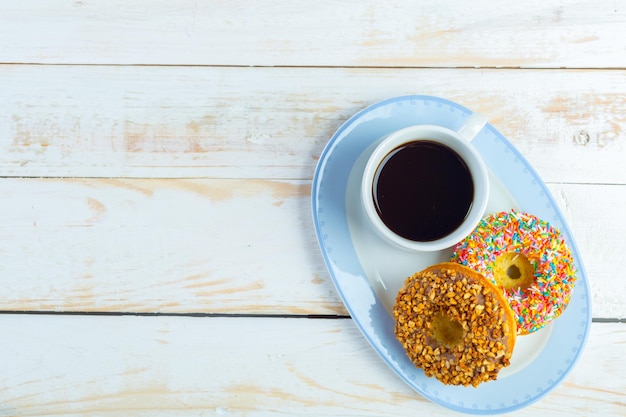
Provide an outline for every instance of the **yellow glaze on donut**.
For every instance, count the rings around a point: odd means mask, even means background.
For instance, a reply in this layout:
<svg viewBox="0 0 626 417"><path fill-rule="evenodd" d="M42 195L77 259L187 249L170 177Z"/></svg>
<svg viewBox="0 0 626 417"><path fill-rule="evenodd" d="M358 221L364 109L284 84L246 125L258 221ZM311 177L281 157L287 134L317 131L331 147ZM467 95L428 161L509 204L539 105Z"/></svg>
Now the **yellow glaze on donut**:
<svg viewBox="0 0 626 417"><path fill-rule="evenodd" d="M507 252L497 257L494 264L493 271L494 280L499 285L508 290L518 290L523 291L530 287L535 282L534 269L525 255L521 253Z"/></svg>

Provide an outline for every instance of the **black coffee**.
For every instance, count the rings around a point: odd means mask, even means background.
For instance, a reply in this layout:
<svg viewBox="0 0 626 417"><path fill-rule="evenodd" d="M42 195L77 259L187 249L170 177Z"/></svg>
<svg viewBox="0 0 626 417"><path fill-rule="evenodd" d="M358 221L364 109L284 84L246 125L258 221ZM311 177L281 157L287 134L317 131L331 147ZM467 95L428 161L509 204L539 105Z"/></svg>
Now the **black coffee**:
<svg viewBox="0 0 626 417"><path fill-rule="evenodd" d="M474 191L473 181L467 165L455 151L444 145L431 141L415 141L401 146L391 151L380 164L374 177L373 196L377 212L386 226L397 234L411 240L424 242L436 240L448 235L461 225L471 209Z"/></svg>

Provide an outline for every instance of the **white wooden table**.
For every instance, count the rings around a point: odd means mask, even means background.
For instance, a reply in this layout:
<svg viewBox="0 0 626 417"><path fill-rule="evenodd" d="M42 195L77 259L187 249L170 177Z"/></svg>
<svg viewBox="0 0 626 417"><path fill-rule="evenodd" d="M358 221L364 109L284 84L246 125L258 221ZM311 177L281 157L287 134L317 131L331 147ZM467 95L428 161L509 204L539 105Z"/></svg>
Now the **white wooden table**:
<svg viewBox="0 0 626 417"><path fill-rule="evenodd" d="M310 209L311 178L320 153L335 130L355 112L379 100L406 94L428 94L444 97L483 113L528 159L548 185L570 225L584 259L592 291L594 321L583 357L565 382L543 400L513 415L626 415L626 284L622 262L626 248L626 167L626 3L590 1L465 2L460 0L424 1L204 1L0 0L0 395L0 416L303 416L307 415L392 416L456 414L413 393L374 353L347 314L326 271L315 236Z"/></svg>

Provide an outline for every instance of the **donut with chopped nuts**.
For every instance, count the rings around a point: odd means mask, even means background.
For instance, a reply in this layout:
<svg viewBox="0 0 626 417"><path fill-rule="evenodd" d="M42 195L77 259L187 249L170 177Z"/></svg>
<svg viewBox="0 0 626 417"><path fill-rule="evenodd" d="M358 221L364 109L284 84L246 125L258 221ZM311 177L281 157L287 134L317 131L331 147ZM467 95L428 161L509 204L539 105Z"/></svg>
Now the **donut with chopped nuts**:
<svg viewBox="0 0 626 417"><path fill-rule="evenodd" d="M484 382L496 379L499 371L509 365L516 338L516 329L514 315L502 293L492 282L479 273L462 265L447 262L431 266L407 278L403 287L398 293L393 310L395 322L394 333L414 365L422 369L427 377L434 377L443 383L449 385L477 386Z"/></svg>

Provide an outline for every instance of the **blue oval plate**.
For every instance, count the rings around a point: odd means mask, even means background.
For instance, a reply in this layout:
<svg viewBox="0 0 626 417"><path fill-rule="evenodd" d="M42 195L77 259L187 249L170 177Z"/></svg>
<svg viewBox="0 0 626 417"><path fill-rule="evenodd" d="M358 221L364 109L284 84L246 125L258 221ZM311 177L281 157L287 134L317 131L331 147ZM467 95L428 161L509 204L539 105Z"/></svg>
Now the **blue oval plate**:
<svg viewBox="0 0 626 417"><path fill-rule="evenodd" d="M532 404L553 390L573 368L582 351L590 329L591 311L588 282L581 258L570 231L550 192L534 170L510 142L490 124L486 125L473 141L489 169L491 192L487 213L516 209L535 214L561 230L573 253L578 271L578 278L569 306L562 315L547 326L531 335L518 337L510 366L501 371L497 380L484 383L476 388L444 385L434 378L429 378L411 363L394 335L394 322L390 312L397 293L406 277L432 264L449 260L450 249L432 253L410 253L391 247L377 236L366 221L360 205L359 186L364 163L378 140L390 132L415 124L434 124L458 130L473 111L453 102L432 96L403 96L379 102L359 112L342 125L332 137L320 157L313 180L312 191L313 219L324 260L339 294L351 316L364 336L379 355L404 381L420 394L438 404L457 411L474 414L495 414L513 411Z"/></svg>

